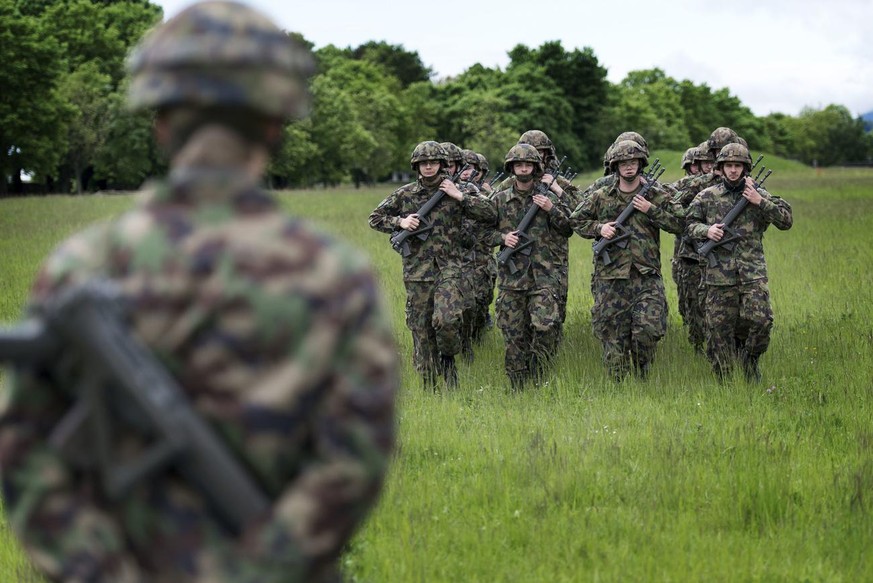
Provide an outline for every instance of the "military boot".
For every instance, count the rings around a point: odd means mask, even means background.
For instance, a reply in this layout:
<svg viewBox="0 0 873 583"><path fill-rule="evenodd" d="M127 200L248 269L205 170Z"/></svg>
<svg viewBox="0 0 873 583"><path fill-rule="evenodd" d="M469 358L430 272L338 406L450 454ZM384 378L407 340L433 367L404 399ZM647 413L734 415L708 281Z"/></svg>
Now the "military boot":
<svg viewBox="0 0 873 583"><path fill-rule="evenodd" d="M754 357L744 354L742 360L743 371L747 381L751 383L757 383L761 381L762 377L759 366L759 357L755 356Z"/></svg>
<svg viewBox="0 0 873 583"><path fill-rule="evenodd" d="M458 385L458 373L456 368L454 355L441 355L440 359L440 368L448 388L456 388Z"/></svg>

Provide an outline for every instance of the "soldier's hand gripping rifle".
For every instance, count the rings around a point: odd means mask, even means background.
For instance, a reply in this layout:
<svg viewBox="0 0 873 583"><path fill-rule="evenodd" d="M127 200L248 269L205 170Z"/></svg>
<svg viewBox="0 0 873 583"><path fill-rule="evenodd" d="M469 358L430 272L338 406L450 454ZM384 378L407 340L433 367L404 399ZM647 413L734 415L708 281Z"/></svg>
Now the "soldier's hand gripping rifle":
<svg viewBox="0 0 873 583"><path fill-rule="evenodd" d="M165 369L125 328L118 290L107 282L88 284L66 290L43 309L39 315L12 329L0 330L0 361L12 362L19 368L36 368L58 378L66 377L65 363L75 362L84 378L68 395L74 403L49 436L49 442L71 466L95 472L103 495L110 501L120 500L135 486L172 469L203 495L215 517L234 535L268 511L271 501L210 425L193 409L183 391ZM134 432L149 443L136 459L122 461L116 456L117 428Z"/></svg>
<svg viewBox="0 0 873 583"><path fill-rule="evenodd" d="M427 220L427 216L441 201L446 194L441 188L415 212L419 219L419 228L413 231L402 229L394 232L390 238L390 242L393 249L398 252L404 257L408 257L412 253L408 239L413 236L418 238L422 241L426 240L433 229L432 223ZM457 183L460 176L470 165L468 164L458 170L451 178L452 182Z"/></svg>
<svg viewBox="0 0 873 583"><path fill-rule="evenodd" d="M527 231L537 214L540 208L537 204L532 203L519 223L515 231L519 238L518 244L514 247L505 246L497 256L497 260L500 265L508 264L509 272L514 275L521 269L514 260L510 261L517 252L529 257L532 251L531 246L534 242L527 233ZM557 167L552 174L552 180L547 184L538 181L534 190L534 194L538 194L545 195L558 177L558 172L566 157L563 157L560 161Z"/></svg>
<svg viewBox="0 0 873 583"><path fill-rule="evenodd" d="M730 226L748 205L749 203L748 199L741 195L739 199L730 210L724 218L716 222L723 224L724 235L721 240L715 241L708 239L697 247L697 251L702 257L707 258L709 266L713 267L717 266L717 261L716 256L712 252L716 247L723 246L730 250L734 248L737 240L743 236ZM765 168L767 167L762 167L754 179L754 188L760 188L773 171ZM758 179L766 169L766 173L759 183ZM760 156L758 160L759 161L764 156Z"/></svg>
<svg viewBox="0 0 873 583"><path fill-rule="evenodd" d="M593 244L593 251L595 258L600 258L606 266L613 262L609 255L607 248L612 245L616 245L623 249L627 247L628 240L633 233L623 225L635 210L632 200L623 210L615 221L614 227L618 232L613 238L609 239L601 236L597 238ZM644 183L638 195L645 198L648 192L665 170L660 164L659 159L656 159L647 173L643 174Z"/></svg>

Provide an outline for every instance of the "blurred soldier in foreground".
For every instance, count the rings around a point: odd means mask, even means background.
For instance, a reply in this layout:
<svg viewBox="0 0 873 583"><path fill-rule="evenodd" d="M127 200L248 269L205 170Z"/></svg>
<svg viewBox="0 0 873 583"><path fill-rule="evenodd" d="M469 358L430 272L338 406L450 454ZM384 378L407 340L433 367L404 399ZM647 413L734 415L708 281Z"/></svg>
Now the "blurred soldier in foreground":
<svg viewBox="0 0 873 583"><path fill-rule="evenodd" d="M117 285L129 310L130 331L174 377L197 412L271 502L236 534L220 522L200 491L171 468L139 481L119 500L106 495L96 470L73 466L48 442L70 405L69 388L90 372L74 361L60 366L18 366L0 416L0 460L7 518L37 567L51 580L85 582L232 582L337 581L339 554L377 499L386 471L394 435L393 402L398 383L396 351L371 268L357 251L280 212L276 201L257 186L272 151L278 146L284 119L301 116L306 110L306 81L312 71L312 55L260 13L231 2L204 2L190 7L152 32L130 58L132 108L156 108L155 136L171 158L168 179L148 187L133 210L70 238L49 257L36 278L29 306L33 313L76 285L99 278ZM109 445L121 462L145 450L145 437L120 424Z"/></svg>
<svg viewBox="0 0 873 583"><path fill-rule="evenodd" d="M749 175L752 163L748 149L738 142L723 146L715 162L722 176L722 183L699 192L688 209L686 231L693 240L721 242L729 237L733 240L715 247L710 253L712 260L704 262L705 302L707 356L717 376L722 378L729 373L737 359L742 364L745 377L751 381L760 380L759 358L768 348L773 319L762 239L765 231L771 223L781 230L788 230L793 224L791 207L787 202L757 186ZM729 211L743 198L749 203L727 229L724 220Z"/></svg>

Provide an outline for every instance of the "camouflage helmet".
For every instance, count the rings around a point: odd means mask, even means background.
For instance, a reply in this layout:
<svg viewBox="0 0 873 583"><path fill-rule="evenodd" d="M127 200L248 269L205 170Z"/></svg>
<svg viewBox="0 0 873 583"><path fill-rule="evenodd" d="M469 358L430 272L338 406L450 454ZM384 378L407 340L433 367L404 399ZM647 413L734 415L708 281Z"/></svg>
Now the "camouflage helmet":
<svg viewBox="0 0 873 583"><path fill-rule="evenodd" d="M549 158L556 158L556 151L552 142L548 136L543 132L539 130L528 130L521 135L517 143L520 144L528 144L533 146L538 150L549 150Z"/></svg>
<svg viewBox="0 0 873 583"><path fill-rule="evenodd" d="M630 140L636 143L641 146L647 157L648 157L649 153L647 143L644 137L640 134L636 132L632 131L629 131L619 134L612 144L615 144L621 141Z"/></svg>
<svg viewBox="0 0 873 583"><path fill-rule="evenodd" d="M610 172L610 160L612 155L612 151L615 144L616 143L612 143L607 149L604 154L603 159L604 175L608 175Z"/></svg>
<svg viewBox="0 0 873 583"><path fill-rule="evenodd" d="M709 149L708 141L704 141L696 147L694 155L693 161L698 162L702 161L715 162L715 156Z"/></svg>
<svg viewBox="0 0 873 583"><path fill-rule="evenodd" d="M543 160L535 146L528 144L518 143L511 148L506 155L504 161L504 171L509 175L513 175L513 163L518 162L530 162L534 164L535 168L534 175L542 175L544 172Z"/></svg>
<svg viewBox="0 0 873 583"><path fill-rule="evenodd" d="M423 161L436 160L440 161L441 167L445 167L448 161L448 156L445 150L441 144L435 141L425 141L418 144L414 149L411 156L410 163L413 170L417 171L418 163Z"/></svg>
<svg viewBox="0 0 873 583"><path fill-rule="evenodd" d="M269 117L300 118L308 112L309 98L306 82L315 70L312 52L279 28L265 15L240 3L225 1L209 1L192 5L149 33L131 54L126 65L131 76L128 94L129 107L134 110L180 106L245 108Z"/></svg>
<svg viewBox="0 0 873 583"><path fill-rule="evenodd" d="M744 146L748 149L748 144L746 140L740 136L737 136L737 143L738 143Z"/></svg>
<svg viewBox="0 0 873 583"><path fill-rule="evenodd" d="M613 144L609 162L611 172L616 172L619 161L620 162L635 159L641 160L639 170L640 172L648 163L648 153L638 142L631 140L623 140Z"/></svg>
<svg viewBox="0 0 873 583"><path fill-rule="evenodd" d="M746 173L751 172L752 160L748 148L739 143L729 143L722 148L716 159L716 165L720 168L727 162L735 162L742 163L745 167Z"/></svg>
<svg viewBox="0 0 873 583"><path fill-rule="evenodd" d="M691 165L695 163L694 157L697 151L697 147L691 147L686 150L682 157L681 162L681 168L684 170L689 171Z"/></svg>
<svg viewBox="0 0 873 583"><path fill-rule="evenodd" d="M483 176L487 174L490 170L490 167L487 158L483 155L477 152L477 156L479 160L479 167L481 171Z"/></svg>
<svg viewBox="0 0 873 583"><path fill-rule="evenodd" d="M731 143L737 143L738 134L733 130L726 127L719 127L712 132L708 140L708 149L712 152L714 157L725 145Z"/></svg>
<svg viewBox="0 0 873 583"><path fill-rule="evenodd" d="M445 151L447 156L447 161L450 163L460 164L463 160L463 154L461 149L455 144L451 142L441 142L440 144Z"/></svg>
<svg viewBox="0 0 873 583"><path fill-rule="evenodd" d="M462 149L462 161L464 165L469 165L473 166L477 170L481 170L479 158L477 154L473 151L468 149Z"/></svg>

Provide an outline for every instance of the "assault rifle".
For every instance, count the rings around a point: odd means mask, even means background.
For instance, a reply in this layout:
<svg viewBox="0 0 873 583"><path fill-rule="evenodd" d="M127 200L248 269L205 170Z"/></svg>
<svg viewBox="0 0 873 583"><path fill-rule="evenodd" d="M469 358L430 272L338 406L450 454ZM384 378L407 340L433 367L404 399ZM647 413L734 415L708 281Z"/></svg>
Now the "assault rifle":
<svg viewBox="0 0 873 583"><path fill-rule="evenodd" d="M527 233L527 231L537 214L540 208L537 204L532 203L519 223L516 230L520 242L514 247L505 246L497 256L497 260L500 265L504 265L517 253L521 253L526 256L531 255L531 248L533 241ZM536 185L534 189L534 194L546 194L551 186L558 177L558 172L566 157L563 157L560 161L557 167L552 173L552 179L548 185L540 181ZM510 273L514 275L521 269L514 261L509 263Z"/></svg>
<svg viewBox="0 0 873 583"><path fill-rule="evenodd" d="M34 367L51 373L53 377L65 378L67 356L71 356L85 375L79 385L69 392L74 404L49 435L49 442L71 466L96 472L103 495L110 501L119 501L135 486L172 469L204 496L216 518L235 534L267 511L272 503L241 463L234 456L223 441L192 407L182 389L150 352L132 336L123 324L123 312L117 288L105 281L82 285L63 292L41 311L39 317L29 319L15 328L0 331L0 360L13 363L20 368ZM116 458L113 445L118 442L117 428L135 432L150 443L137 459L122 462Z"/></svg>
<svg viewBox="0 0 873 583"><path fill-rule="evenodd" d="M410 237L415 236L424 242L430 235L430 233L433 229L433 224L427 220L427 216L441 201L446 194L441 188L417 210L415 214L419 217L420 224L419 228L414 231L410 231L406 229L401 229L394 232L390 238L390 242L393 249L398 252L404 257L410 256L412 252L408 240ZM451 177L452 182L456 183L463 171L470 167L469 164L457 170L455 174Z"/></svg>
<svg viewBox="0 0 873 583"><path fill-rule="evenodd" d="M489 184L493 187L495 184L500 182L503 178L505 173L502 170L498 172L490 179Z"/></svg>
<svg viewBox="0 0 873 583"><path fill-rule="evenodd" d="M720 241L715 241L708 239L697 247L698 254L707 259L710 267L714 267L718 264L715 254L711 253L716 247L723 246L730 250L734 248L737 240L743 236L730 226L742 212L750 202L742 194L738 200L723 219L716 222L724 224L723 229L726 235ZM754 188L760 188L773 171L768 169L759 183L758 179L767 167L762 167L754 179Z"/></svg>
<svg viewBox="0 0 873 583"><path fill-rule="evenodd" d="M623 249L627 247L628 241L632 234L630 230L623 225L635 210L632 200L623 210L615 221L615 229L621 233L610 239L601 236L597 238L593 244L593 251L595 258L599 258L603 261L604 265L608 265L612 262L607 249L611 245L615 245ZM666 169L660 165L659 159L656 159L647 173L643 174L644 183L638 194L644 198Z"/></svg>

